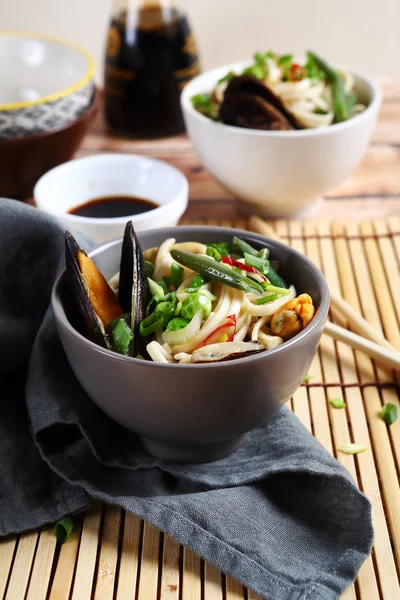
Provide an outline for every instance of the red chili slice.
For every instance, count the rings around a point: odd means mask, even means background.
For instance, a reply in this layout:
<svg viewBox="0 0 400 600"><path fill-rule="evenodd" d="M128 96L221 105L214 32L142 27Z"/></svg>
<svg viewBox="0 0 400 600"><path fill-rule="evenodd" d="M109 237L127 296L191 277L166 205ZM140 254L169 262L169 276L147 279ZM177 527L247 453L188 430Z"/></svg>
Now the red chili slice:
<svg viewBox="0 0 400 600"><path fill-rule="evenodd" d="M236 260L226 256L222 256L222 258L221 262L238 268L244 271L257 274L258 275L263 278L264 281L267 281L267 278L259 271L255 268L251 266L247 265Z"/></svg>
<svg viewBox="0 0 400 600"><path fill-rule="evenodd" d="M298 64L293 64L291 67L289 77L290 81L294 82L301 81L305 78L306 73L304 67Z"/></svg>
<svg viewBox="0 0 400 600"><path fill-rule="evenodd" d="M228 316L223 324L217 328L204 340L203 345L204 346L216 343L226 334L228 337L227 341L231 343L234 339L234 334L235 334L237 319L235 314Z"/></svg>

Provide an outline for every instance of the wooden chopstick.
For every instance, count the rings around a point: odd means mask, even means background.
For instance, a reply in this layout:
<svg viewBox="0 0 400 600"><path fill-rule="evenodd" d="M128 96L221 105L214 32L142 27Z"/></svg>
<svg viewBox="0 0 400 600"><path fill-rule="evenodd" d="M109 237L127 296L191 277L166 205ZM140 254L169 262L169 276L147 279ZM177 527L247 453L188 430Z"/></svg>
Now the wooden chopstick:
<svg viewBox="0 0 400 600"><path fill-rule="evenodd" d="M372 341L345 329L329 321L327 321L324 328L324 333L337 340L343 342L348 345L357 350L359 350L389 367L400 371L400 353L391 351Z"/></svg>
<svg viewBox="0 0 400 600"><path fill-rule="evenodd" d="M331 305L343 315L355 331L360 335L385 348L393 353L398 353L397 349L386 339L380 331L375 328L367 321L345 300L337 294L331 291L330 293L331 299ZM249 219L249 226L252 231L259 233L268 237L282 242L283 241L270 225L257 216L251 216ZM342 328L344 331L348 331Z"/></svg>

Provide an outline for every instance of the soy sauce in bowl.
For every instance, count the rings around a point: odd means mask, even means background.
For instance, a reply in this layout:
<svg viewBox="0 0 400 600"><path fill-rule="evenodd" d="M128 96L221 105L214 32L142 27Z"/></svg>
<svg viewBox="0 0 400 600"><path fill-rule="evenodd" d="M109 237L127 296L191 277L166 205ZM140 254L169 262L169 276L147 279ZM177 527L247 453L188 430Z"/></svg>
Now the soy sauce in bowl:
<svg viewBox="0 0 400 600"><path fill-rule="evenodd" d="M96 198L74 207L67 212L77 216L91 218L113 218L137 215L158 208L158 205L154 202L143 198L131 196L108 196L104 197Z"/></svg>

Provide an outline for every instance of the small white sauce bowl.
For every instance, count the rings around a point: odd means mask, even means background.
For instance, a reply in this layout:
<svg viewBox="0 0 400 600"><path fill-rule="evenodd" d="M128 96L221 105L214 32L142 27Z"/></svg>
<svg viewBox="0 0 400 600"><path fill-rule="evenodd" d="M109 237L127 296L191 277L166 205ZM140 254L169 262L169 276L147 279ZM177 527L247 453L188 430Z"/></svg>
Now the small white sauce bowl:
<svg viewBox="0 0 400 600"><path fill-rule="evenodd" d="M196 77L185 86L181 96L181 104L188 133L205 168L227 189L239 199L242 212L246 214L256 213L266 217L275 218L299 217L309 215L316 207L319 199L340 184L358 164L366 150L376 122L381 102L380 88L371 80L349 68L355 79L355 89L367 105L366 110L347 121L324 128L287 131L263 131L234 127L213 121L199 113L192 105L191 99L194 95L210 91L219 79L230 71L238 73L251 63L247 61L216 68Z"/></svg>
<svg viewBox="0 0 400 600"><path fill-rule="evenodd" d="M37 207L41 210L56 217L66 229L83 234L99 242L103 242L121 237L127 221L131 219L136 230L140 231L176 225L187 207L189 186L186 177L176 168L162 161L143 156L116 153L91 156L70 161L51 170L39 179L34 189L34 197ZM97 198L110 196L135 196L154 202L159 207L140 214L113 218L89 218L67 213L72 209Z"/></svg>

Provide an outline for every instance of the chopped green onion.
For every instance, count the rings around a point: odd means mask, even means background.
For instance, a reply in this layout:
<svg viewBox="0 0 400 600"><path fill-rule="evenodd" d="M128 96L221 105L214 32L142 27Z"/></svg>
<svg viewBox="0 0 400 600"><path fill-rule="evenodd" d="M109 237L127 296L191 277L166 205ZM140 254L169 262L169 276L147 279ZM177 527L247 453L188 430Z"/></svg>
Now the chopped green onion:
<svg viewBox="0 0 400 600"><path fill-rule="evenodd" d="M290 290L286 288L283 288L275 286L266 282L263 282L260 284L266 292L273 292L277 293L281 295L288 295L290 294Z"/></svg>
<svg viewBox="0 0 400 600"><path fill-rule="evenodd" d="M243 76L244 75L251 75L256 78L262 80L263 78L264 80L267 75L267 71L266 66L260 64L256 64L246 68L242 71Z"/></svg>
<svg viewBox="0 0 400 600"><path fill-rule="evenodd" d="M335 409L339 409L346 408L347 405L346 404L342 399L338 398L332 398L334 399L330 399L330 403Z"/></svg>
<svg viewBox="0 0 400 600"><path fill-rule="evenodd" d="M270 254L270 250L267 248L263 248L257 252L257 256L261 259L264 260L268 260Z"/></svg>
<svg viewBox="0 0 400 600"><path fill-rule="evenodd" d="M191 281L188 288L186 288L185 292L190 293L197 292L199 288L206 284L208 281L208 279L199 274L196 274Z"/></svg>
<svg viewBox="0 0 400 600"><path fill-rule="evenodd" d="M314 114L320 115L324 115L323 116L328 114L328 111L325 110L320 108L316 108L318 109L314 110Z"/></svg>
<svg viewBox="0 0 400 600"><path fill-rule="evenodd" d="M269 265L269 262L262 259L257 256L252 255L245 252L244 255L246 265L251 266L257 269L260 273L264 274L265 271Z"/></svg>
<svg viewBox="0 0 400 600"><path fill-rule="evenodd" d="M310 380L314 378L315 377L311 375L307 375L303 378L303 382L306 383L308 383Z"/></svg>
<svg viewBox="0 0 400 600"><path fill-rule="evenodd" d="M255 63L259 63L263 65L265 61L265 55L262 53L258 51L253 54L253 58Z"/></svg>
<svg viewBox="0 0 400 600"><path fill-rule="evenodd" d="M278 61L277 59L277 64L281 66L286 66L289 65L290 67L293 61L293 54L285 54L287 55L283 55L279 56Z"/></svg>
<svg viewBox="0 0 400 600"><path fill-rule="evenodd" d="M149 278L152 278L154 274L154 270L155 266L151 261L147 260L146 259L145 263L147 274Z"/></svg>
<svg viewBox="0 0 400 600"><path fill-rule="evenodd" d="M211 98L209 94L197 94L191 98L192 103L195 108L204 115L212 119L216 120L218 117L218 107L214 103Z"/></svg>
<svg viewBox="0 0 400 600"><path fill-rule="evenodd" d="M156 311L144 319L140 324L139 332L142 337L145 337L153 333L162 326L163 322L163 314Z"/></svg>
<svg viewBox="0 0 400 600"><path fill-rule="evenodd" d="M346 121L350 115L348 94L347 96L342 79L336 71L323 59L317 55L309 51L307 54L309 61L311 59L318 68L320 70L324 73L326 79L331 83L332 87L333 102L335 117L335 122L339 122Z"/></svg>
<svg viewBox="0 0 400 600"><path fill-rule="evenodd" d="M197 292L204 295L212 301L210 302L214 302L217 298L212 292L207 289L204 289L200 288Z"/></svg>
<svg viewBox="0 0 400 600"><path fill-rule="evenodd" d="M281 294L273 293L272 294L258 298L254 301L254 304L258 305L262 305L273 301L278 299L281 298Z"/></svg>
<svg viewBox="0 0 400 600"><path fill-rule="evenodd" d="M127 321L124 314L118 318L116 323L112 330L113 346L114 350L121 354L126 355L129 353L129 347L134 337L134 333Z"/></svg>
<svg viewBox="0 0 400 600"><path fill-rule="evenodd" d="M266 269L264 274L268 279L271 284L281 288L284 288L288 289L289 287L287 283L273 270L270 264Z"/></svg>
<svg viewBox="0 0 400 600"><path fill-rule="evenodd" d="M230 251L230 247L228 243L222 242L220 243L211 244L207 245L207 249L206 253L209 257L210 256L219 262L221 261L223 255L224 256L229 256Z"/></svg>
<svg viewBox="0 0 400 600"><path fill-rule="evenodd" d="M239 250L242 255L245 253L252 255L257 255L258 251L247 242L246 241L236 237L233 237L233 242L235 249Z"/></svg>
<svg viewBox="0 0 400 600"><path fill-rule="evenodd" d="M199 310L202 310L203 314L203 318L207 318L211 312L212 308L212 303L210 299L205 295L199 292L190 294L186 300L184 300L181 311L182 317L190 321Z"/></svg>
<svg viewBox="0 0 400 600"><path fill-rule="evenodd" d="M156 295L162 298L164 295L164 291L163 287L154 281L149 277L148 276L148 280L150 291L152 295L153 296L157 296Z"/></svg>
<svg viewBox="0 0 400 600"><path fill-rule="evenodd" d="M186 327L189 323L189 321L183 318L178 317L174 317L168 324L167 329L173 331L177 331Z"/></svg>
<svg viewBox="0 0 400 600"><path fill-rule="evenodd" d="M364 452L368 450L368 446L359 444L351 443L349 443L337 448L339 452L340 451L346 454L351 455L352 455Z"/></svg>
<svg viewBox="0 0 400 600"><path fill-rule="evenodd" d="M64 544L69 538L72 532L74 524L70 517L66 517L57 521L54 527L54 533L57 539L60 544Z"/></svg>
<svg viewBox="0 0 400 600"><path fill-rule="evenodd" d="M175 263L173 263L172 262L170 275L168 280L170 285L171 285L177 289L182 283L184 275L184 269L180 266Z"/></svg>
<svg viewBox="0 0 400 600"><path fill-rule="evenodd" d="M218 84L226 82L229 82L237 75L233 72L228 72L227 74L218 80Z"/></svg>
<svg viewBox="0 0 400 600"><path fill-rule="evenodd" d="M111 334L117 325L122 317L128 323L128 325L131 325L131 315L128 313L126 313L122 315L111 321L108 325L108 330Z"/></svg>
<svg viewBox="0 0 400 600"><path fill-rule="evenodd" d="M396 421L398 417L398 413L397 406L391 403L386 403L383 407L381 411L381 416L383 420L387 425L391 425Z"/></svg>
<svg viewBox="0 0 400 600"><path fill-rule="evenodd" d="M232 266L232 270L237 273L241 275L242 275L243 271L243 270L238 267L234 266L233 268Z"/></svg>
<svg viewBox="0 0 400 600"><path fill-rule="evenodd" d="M162 323L164 327L166 327L171 319L175 316L175 304L172 302L169 301L165 302L161 302L157 305L156 312L161 314L163 318L163 322Z"/></svg>
<svg viewBox="0 0 400 600"><path fill-rule="evenodd" d="M182 307L182 303L183 305L182 301L179 301L177 304L177 305L175 309L175 316L178 316L180 314Z"/></svg>
<svg viewBox="0 0 400 600"><path fill-rule="evenodd" d="M169 287L168 277L164 276L157 282L159 286L163 289L165 295L169 293L170 292Z"/></svg>
<svg viewBox="0 0 400 600"><path fill-rule="evenodd" d="M216 248L212 246L207 246L206 254L211 257L215 259L216 261L220 262L222 258L222 256L219 250Z"/></svg>

